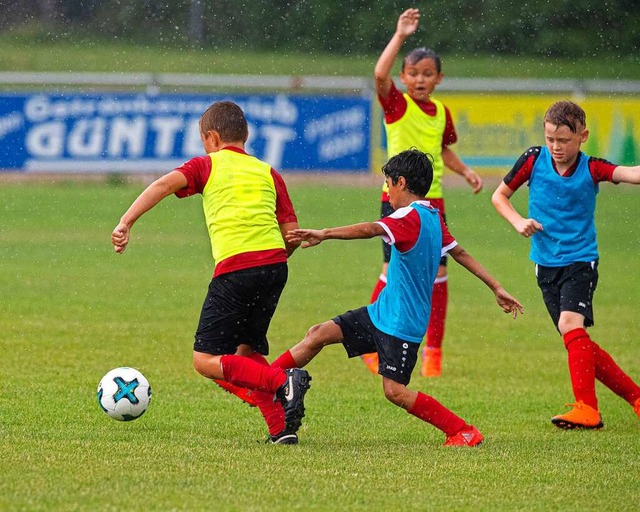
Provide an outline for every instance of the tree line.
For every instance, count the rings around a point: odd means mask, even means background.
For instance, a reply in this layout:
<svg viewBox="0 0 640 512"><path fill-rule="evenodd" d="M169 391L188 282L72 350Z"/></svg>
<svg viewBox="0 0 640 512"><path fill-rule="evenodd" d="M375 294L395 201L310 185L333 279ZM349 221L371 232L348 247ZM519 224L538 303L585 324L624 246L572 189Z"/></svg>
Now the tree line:
<svg viewBox="0 0 640 512"><path fill-rule="evenodd" d="M558 57L612 57L636 54L640 46L640 2L633 0L435 0L412 3L383 0L161 0L5 0L0 26L1 31L28 29L45 37L59 37L70 34L98 40L123 40L157 46L248 50L314 52L366 55L378 54L393 33L398 15L406 8L415 6L422 9L421 27L412 40L443 53L513 54Z"/></svg>

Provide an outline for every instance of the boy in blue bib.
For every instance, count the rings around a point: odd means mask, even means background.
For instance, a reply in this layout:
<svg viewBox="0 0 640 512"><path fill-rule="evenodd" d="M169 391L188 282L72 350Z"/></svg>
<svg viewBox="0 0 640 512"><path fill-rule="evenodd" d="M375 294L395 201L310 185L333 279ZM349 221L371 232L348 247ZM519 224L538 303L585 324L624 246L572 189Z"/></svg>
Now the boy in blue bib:
<svg viewBox="0 0 640 512"><path fill-rule="evenodd" d="M492 201L499 214L508 220L520 235L531 239L530 259L535 263L536 277L549 313L563 340L568 353L568 364L575 401L568 413L554 416L551 421L556 427L568 429L578 428L599 429L603 427L595 390L596 378L632 405L636 414L640 417L640 388L589 335L585 328L594 325L592 301L598 279L598 251L594 216L599 183L604 182L640 184L640 166L619 166L602 159L588 156L580 151L581 144L587 141L586 114L581 107L571 101L560 101L551 106L545 114L544 123L545 146L529 148L521 157L493 194ZM519 187L527 181L529 186L529 206L528 219L521 216L512 206L510 198Z"/></svg>

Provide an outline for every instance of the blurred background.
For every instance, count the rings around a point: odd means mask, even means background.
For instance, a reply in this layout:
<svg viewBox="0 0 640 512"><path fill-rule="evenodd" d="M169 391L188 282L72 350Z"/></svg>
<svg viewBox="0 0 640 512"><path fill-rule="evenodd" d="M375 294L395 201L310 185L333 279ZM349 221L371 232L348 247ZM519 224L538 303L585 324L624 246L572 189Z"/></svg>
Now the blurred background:
<svg viewBox="0 0 640 512"><path fill-rule="evenodd" d="M592 136L584 150L622 164L634 163L640 153L640 3L633 0L565 0L522 2L503 0L437 0L413 5L390 0L337 2L328 0L302 1L265 0L249 2L225 0L106 1L38 0L4 0L0 28L0 169L10 172L161 172L201 151L195 124L204 106L217 99L231 98L242 105L252 126L251 151L281 170L300 172L375 172L384 160L385 142L378 105L373 91L372 74L376 59L394 32L398 15L411 5L421 9L421 26L404 47L429 46L442 54L445 79L434 94L451 109L460 139L455 149L468 163L486 173L504 173L524 149L540 142L540 119L551 102L567 98L579 101L587 112Z"/></svg>

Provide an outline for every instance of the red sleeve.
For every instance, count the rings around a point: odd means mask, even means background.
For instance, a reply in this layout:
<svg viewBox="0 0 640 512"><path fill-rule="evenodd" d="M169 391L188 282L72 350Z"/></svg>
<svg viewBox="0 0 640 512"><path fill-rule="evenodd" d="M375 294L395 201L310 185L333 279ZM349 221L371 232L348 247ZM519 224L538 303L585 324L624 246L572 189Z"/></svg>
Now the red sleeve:
<svg viewBox="0 0 640 512"><path fill-rule="evenodd" d="M401 91L397 89L393 81L392 81L389 95L384 99L378 94L378 99L384 113L386 123L389 124L399 120L404 114L407 108L407 102Z"/></svg>
<svg viewBox="0 0 640 512"><path fill-rule="evenodd" d="M417 242L420 230L420 218L418 213L414 208L408 207L400 208L390 215L377 221L384 226L387 236L382 239L391 245L395 245L400 252L405 252L411 249Z"/></svg>
<svg viewBox="0 0 640 512"><path fill-rule="evenodd" d="M594 157L590 157L588 165L594 184L601 182L611 182L613 172L618 166L604 159Z"/></svg>
<svg viewBox="0 0 640 512"><path fill-rule="evenodd" d="M181 172L186 177L188 184L186 188L182 189L175 193L176 197L183 198L199 193L201 194L210 176L212 163L210 156L199 156L191 159L186 162L174 170Z"/></svg>
<svg viewBox="0 0 640 512"><path fill-rule="evenodd" d="M276 216L279 224L297 222L297 217L285 183L281 175L273 169L271 169L271 174L274 181L276 192Z"/></svg>
<svg viewBox="0 0 640 512"><path fill-rule="evenodd" d="M541 147L538 146L529 148L525 153L523 153L511 170L503 180L504 182L511 190L516 191L520 186L529 181L534 164L540 153Z"/></svg>
<svg viewBox="0 0 640 512"><path fill-rule="evenodd" d="M448 108L445 105L445 113L446 119L442 142L442 148L456 143L458 139L457 135L451 114Z"/></svg>

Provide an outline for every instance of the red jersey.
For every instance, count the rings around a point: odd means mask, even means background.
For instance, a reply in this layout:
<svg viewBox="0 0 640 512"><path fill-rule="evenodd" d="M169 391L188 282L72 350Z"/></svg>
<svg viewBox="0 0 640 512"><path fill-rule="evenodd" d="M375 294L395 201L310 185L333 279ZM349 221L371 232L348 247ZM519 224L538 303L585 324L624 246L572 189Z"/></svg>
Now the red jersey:
<svg viewBox="0 0 640 512"><path fill-rule="evenodd" d="M515 191L521 186L529 181L533 167L540 153L541 146L530 147L525 153L523 153L511 170L505 177L503 181L511 190ZM600 182L611 182L613 171L618 166L604 159L593 157L580 153L576 161L563 175L563 177L568 177L574 174L582 158L588 158L588 167L595 186ZM555 164L552 159L552 163L557 172Z"/></svg>
<svg viewBox="0 0 640 512"><path fill-rule="evenodd" d="M413 248L417 241L420 233L420 217L418 212L413 208L406 208L397 209L392 214L377 221L384 229L387 234L380 236L385 242L396 247L401 252L406 252ZM442 232L442 256L458 245L455 239L448 230L441 213L439 215ZM431 206L429 201L418 201L419 203Z"/></svg>

